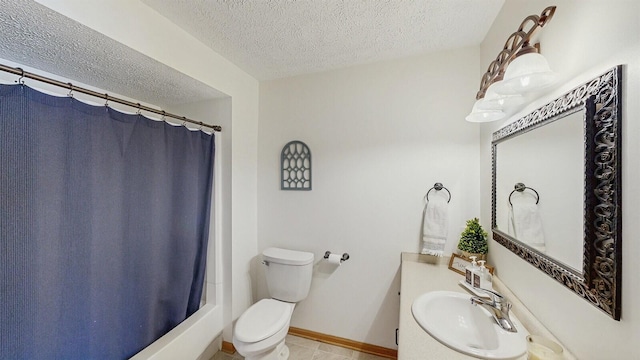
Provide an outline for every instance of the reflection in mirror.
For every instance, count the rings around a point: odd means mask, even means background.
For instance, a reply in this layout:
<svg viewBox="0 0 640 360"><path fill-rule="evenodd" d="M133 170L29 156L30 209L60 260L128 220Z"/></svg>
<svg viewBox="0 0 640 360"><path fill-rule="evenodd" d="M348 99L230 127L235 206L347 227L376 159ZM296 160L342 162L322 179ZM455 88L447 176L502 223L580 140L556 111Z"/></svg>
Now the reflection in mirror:
<svg viewBox="0 0 640 360"><path fill-rule="evenodd" d="M620 320L621 294L622 223L621 204L622 193L621 178L621 66L618 66L567 93L514 122L494 132L492 144L492 223L493 239L556 280L616 320Z"/></svg>
<svg viewBox="0 0 640 360"><path fill-rule="evenodd" d="M496 147L496 228L577 271L581 271L583 258L583 216L584 132L584 108L575 112L566 114L555 121L499 143ZM531 188L520 192L513 189L516 183L522 183Z"/></svg>

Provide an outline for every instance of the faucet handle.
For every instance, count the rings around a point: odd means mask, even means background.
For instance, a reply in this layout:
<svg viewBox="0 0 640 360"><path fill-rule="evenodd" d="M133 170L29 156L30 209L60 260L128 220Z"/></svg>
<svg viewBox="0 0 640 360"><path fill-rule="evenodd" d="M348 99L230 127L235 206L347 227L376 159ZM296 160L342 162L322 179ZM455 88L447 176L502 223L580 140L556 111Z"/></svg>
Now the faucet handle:
<svg viewBox="0 0 640 360"><path fill-rule="evenodd" d="M491 297L492 301L495 303L502 303L505 299L505 297L501 294L495 291L479 287L473 287L474 290L479 290L488 293Z"/></svg>

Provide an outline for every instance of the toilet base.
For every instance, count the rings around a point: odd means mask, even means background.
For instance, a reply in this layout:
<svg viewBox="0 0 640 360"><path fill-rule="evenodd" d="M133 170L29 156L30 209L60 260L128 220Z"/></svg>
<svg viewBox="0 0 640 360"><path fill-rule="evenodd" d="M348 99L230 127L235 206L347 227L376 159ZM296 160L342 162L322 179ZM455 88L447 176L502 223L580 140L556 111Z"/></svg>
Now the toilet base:
<svg viewBox="0 0 640 360"><path fill-rule="evenodd" d="M287 347L284 340L270 351L258 354L254 356L249 356L245 357L245 360L288 360L290 352L288 346Z"/></svg>

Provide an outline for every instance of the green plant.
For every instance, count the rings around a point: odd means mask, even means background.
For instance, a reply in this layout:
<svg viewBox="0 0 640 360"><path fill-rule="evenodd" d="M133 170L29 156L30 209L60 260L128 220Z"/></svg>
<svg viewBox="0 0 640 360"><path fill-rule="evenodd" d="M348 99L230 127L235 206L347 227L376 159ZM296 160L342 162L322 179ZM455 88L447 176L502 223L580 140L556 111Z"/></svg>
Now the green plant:
<svg viewBox="0 0 640 360"><path fill-rule="evenodd" d="M465 251L471 253L485 254L488 252L487 233L480 224L478 218L473 218L466 222L467 226L462 233L458 245L458 250Z"/></svg>

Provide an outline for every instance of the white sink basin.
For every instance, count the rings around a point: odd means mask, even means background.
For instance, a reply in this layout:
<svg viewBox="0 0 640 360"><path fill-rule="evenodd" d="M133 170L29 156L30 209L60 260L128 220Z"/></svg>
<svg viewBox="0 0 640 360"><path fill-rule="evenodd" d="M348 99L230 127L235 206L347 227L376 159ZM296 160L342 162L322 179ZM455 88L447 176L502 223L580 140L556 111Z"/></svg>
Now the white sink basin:
<svg viewBox="0 0 640 360"><path fill-rule="evenodd" d="M505 331L494 320L490 312L481 306L472 305L470 300L471 296L467 294L447 291L432 291L419 296L412 304L412 313L418 324L433 337L445 345L453 349L466 354L487 359L513 359L524 355L526 351L526 338L527 332L521 324L511 316L517 330L516 333Z"/></svg>

